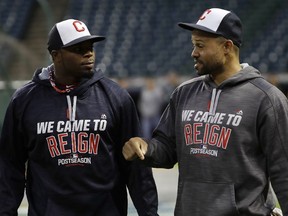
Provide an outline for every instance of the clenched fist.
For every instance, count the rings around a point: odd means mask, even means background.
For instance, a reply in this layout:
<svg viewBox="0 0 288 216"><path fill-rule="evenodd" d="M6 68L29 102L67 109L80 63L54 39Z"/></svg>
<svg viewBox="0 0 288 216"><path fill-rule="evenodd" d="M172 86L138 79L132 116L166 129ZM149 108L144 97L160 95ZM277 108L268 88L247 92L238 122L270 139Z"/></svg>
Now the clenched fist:
<svg viewBox="0 0 288 216"><path fill-rule="evenodd" d="M148 145L142 138L138 137L134 137L125 143L125 144L122 150L123 155L126 160L133 160L137 158L139 158L142 160L146 159L145 158L145 155L147 151Z"/></svg>

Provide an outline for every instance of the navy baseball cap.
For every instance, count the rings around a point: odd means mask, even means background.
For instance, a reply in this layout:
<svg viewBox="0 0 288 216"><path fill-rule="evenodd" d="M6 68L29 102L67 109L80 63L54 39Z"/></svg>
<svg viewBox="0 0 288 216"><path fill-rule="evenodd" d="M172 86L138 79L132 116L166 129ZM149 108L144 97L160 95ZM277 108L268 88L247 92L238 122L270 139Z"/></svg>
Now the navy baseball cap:
<svg viewBox="0 0 288 216"><path fill-rule="evenodd" d="M242 42L242 23L239 17L234 13L233 12L218 8L210 8L212 9L207 9L200 17L198 21L195 23L178 23L179 26L185 29L193 31L195 29L222 36L227 39L228 39L232 40L235 45L239 47L241 46Z"/></svg>
<svg viewBox="0 0 288 216"><path fill-rule="evenodd" d="M88 40L95 42L101 41L105 39L105 37L96 35L91 35L86 25L81 21L73 19L67 19L54 25L49 33L48 38L48 49L51 54L51 50L56 50L73 45Z"/></svg>

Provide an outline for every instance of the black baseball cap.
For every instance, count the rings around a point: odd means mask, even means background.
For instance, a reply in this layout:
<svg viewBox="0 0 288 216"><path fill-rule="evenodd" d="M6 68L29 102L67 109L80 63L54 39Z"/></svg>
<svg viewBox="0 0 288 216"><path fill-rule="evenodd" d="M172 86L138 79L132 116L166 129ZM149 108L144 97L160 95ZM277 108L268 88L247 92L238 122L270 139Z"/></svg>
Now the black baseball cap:
<svg viewBox="0 0 288 216"><path fill-rule="evenodd" d="M105 37L96 35L91 35L86 25L81 21L74 19L68 19L61 22L56 23L52 28L49 33L48 38L48 49L51 54L51 50L56 50L73 45L88 40L95 42L101 41L105 39Z"/></svg>
<svg viewBox="0 0 288 216"><path fill-rule="evenodd" d="M207 9L200 17L198 21L195 23L178 23L179 26L185 29L193 31L195 29L201 30L210 33L223 36L224 38L232 40L235 45L239 47L241 46L242 42L242 23L239 17L234 13L230 11L218 8L210 8L212 9Z"/></svg>

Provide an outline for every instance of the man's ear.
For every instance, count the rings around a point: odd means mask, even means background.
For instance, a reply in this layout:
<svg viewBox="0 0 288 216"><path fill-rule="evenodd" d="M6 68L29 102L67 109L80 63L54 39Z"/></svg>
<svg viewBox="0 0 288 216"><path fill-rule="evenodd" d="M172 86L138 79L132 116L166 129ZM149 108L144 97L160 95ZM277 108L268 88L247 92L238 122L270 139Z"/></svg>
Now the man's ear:
<svg viewBox="0 0 288 216"><path fill-rule="evenodd" d="M228 53L232 51L234 47L234 45L233 41L229 40L226 40L224 44L224 49L225 53Z"/></svg>

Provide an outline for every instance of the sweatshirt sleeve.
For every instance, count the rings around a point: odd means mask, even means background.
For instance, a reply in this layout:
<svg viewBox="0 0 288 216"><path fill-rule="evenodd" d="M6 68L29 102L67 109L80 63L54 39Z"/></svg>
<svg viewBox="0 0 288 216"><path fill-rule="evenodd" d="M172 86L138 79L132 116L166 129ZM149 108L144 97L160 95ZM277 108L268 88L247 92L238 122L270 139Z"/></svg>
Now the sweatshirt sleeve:
<svg viewBox="0 0 288 216"><path fill-rule="evenodd" d="M125 107L121 115L123 119L121 121L122 123L120 132L122 137L121 141L122 145L119 153L120 159L121 169L123 170L125 182L127 186L130 196L139 216L156 216L158 209L158 198L157 191L151 168L145 166L137 161L130 162L125 160L122 154L122 148L125 142L129 140L131 137L140 136L140 125L136 108L133 101L131 97L122 97L127 98L123 107Z"/></svg>
<svg viewBox="0 0 288 216"><path fill-rule="evenodd" d="M17 210L20 205L23 198L25 183L25 163L27 158L27 154L23 142L24 137L19 124L19 119L17 119L15 111L15 105L13 99L8 106L4 120L0 141L0 189L0 215L17 215Z"/></svg>
<svg viewBox="0 0 288 216"><path fill-rule="evenodd" d="M268 171L272 185L277 197L284 215L288 215L288 131L288 105L287 98L278 91L274 91L270 96L268 104L272 105L264 111L260 116L259 124L259 138L265 154L267 158ZM267 100L265 103L267 104Z"/></svg>
<svg viewBox="0 0 288 216"><path fill-rule="evenodd" d="M163 114L157 127L153 133L153 137L148 143L148 150L145 156L146 158L145 163L150 166L160 168L173 168L177 161L176 145L175 136L175 109L171 100L169 104L166 108Z"/></svg>

